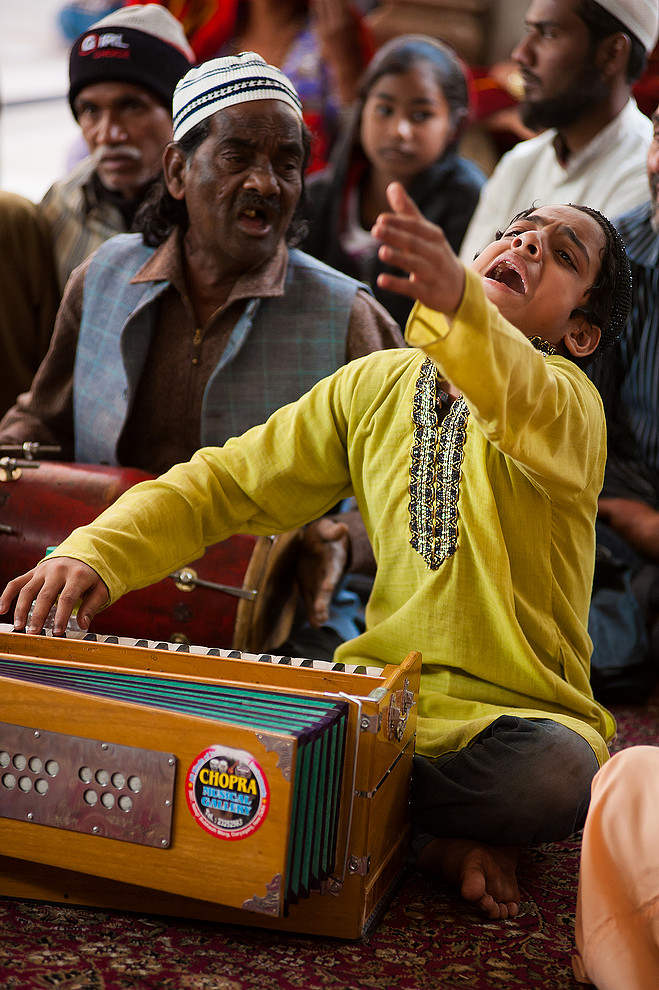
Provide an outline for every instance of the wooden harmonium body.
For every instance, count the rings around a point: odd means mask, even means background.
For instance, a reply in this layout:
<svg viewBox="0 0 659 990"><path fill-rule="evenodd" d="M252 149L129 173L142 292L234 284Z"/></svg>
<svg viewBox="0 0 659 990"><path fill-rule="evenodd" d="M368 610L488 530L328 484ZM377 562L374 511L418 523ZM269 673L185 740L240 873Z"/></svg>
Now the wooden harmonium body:
<svg viewBox="0 0 659 990"><path fill-rule="evenodd" d="M348 938L361 938L377 919L404 864L409 828L409 795L421 658L413 652L398 666L368 668L250 654L92 636L76 640L0 632L0 895L190 917Z"/></svg>

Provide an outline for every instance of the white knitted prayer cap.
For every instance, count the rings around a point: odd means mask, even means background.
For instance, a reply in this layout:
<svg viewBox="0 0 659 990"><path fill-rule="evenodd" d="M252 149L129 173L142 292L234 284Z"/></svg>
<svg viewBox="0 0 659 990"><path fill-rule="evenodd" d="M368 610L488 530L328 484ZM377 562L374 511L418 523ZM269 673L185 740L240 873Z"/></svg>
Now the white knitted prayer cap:
<svg viewBox="0 0 659 990"><path fill-rule="evenodd" d="M174 91L173 104L174 140L178 141L197 124L224 108L241 103L257 100L279 100L289 105L302 120L302 107L298 94L287 76L278 68L269 64L255 52L244 52L237 55L210 60L191 70L179 81Z"/></svg>
<svg viewBox="0 0 659 990"><path fill-rule="evenodd" d="M648 55L655 49L659 34L659 0L595 0L599 5L619 20L644 46Z"/></svg>

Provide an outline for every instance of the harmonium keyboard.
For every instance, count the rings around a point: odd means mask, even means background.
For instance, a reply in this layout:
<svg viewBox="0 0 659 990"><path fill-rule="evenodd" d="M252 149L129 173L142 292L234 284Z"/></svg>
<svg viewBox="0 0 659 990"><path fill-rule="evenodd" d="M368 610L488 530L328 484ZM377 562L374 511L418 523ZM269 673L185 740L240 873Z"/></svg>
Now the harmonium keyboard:
<svg viewBox="0 0 659 990"><path fill-rule="evenodd" d="M0 896L50 901L193 918L350 939L364 937L378 920L405 866L409 832L409 795L421 662L420 653L410 653L400 664L374 668L94 635L72 640L16 633L0 626Z"/></svg>

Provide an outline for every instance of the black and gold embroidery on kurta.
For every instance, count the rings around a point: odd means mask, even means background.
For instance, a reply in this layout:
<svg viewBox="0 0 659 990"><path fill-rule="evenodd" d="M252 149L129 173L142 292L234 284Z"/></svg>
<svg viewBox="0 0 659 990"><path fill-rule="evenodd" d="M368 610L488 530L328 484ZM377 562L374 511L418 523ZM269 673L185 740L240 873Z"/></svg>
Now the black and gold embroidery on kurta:
<svg viewBox="0 0 659 990"><path fill-rule="evenodd" d="M425 358L416 383L412 414L414 432L410 470L410 544L423 558L430 570L437 570L442 562L455 553L458 545L458 501L469 411L463 396L455 400L440 421L438 410L442 404L435 365L430 358ZM532 337L529 341L545 356L556 354L554 346L538 337Z"/></svg>
<svg viewBox="0 0 659 990"><path fill-rule="evenodd" d="M430 569L434 570L456 550L458 534L458 505L459 487L468 415L468 409L462 396L454 401L440 425L437 409L438 397L437 368L427 357L422 365L415 391L412 416L415 427L410 470L410 544L423 558Z"/></svg>

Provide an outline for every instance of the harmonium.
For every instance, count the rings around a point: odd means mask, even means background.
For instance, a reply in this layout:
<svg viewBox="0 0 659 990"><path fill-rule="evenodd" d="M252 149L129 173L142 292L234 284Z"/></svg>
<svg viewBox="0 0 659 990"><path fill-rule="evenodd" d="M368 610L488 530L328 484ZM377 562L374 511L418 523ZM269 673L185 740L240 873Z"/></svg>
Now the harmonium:
<svg viewBox="0 0 659 990"><path fill-rule="evenodd" d="M404 869L409 838L409 794L422 656L412 652L397 665L372 668L91 634L76 640L14 633L8 625L0 627L0 896L159 914L351 939L365 937L379 918Z"/></svg>

